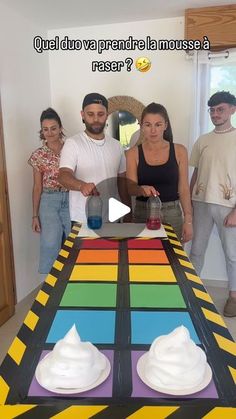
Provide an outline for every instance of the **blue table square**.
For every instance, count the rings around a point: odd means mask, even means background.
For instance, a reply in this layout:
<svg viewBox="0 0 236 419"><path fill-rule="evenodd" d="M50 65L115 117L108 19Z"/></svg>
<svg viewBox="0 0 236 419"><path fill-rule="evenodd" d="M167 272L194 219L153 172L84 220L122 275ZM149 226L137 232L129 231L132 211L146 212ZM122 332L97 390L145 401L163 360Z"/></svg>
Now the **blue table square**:
<svg viewBox="0 0 236 419"><path fill-rule="evenodd" d="M164 312L142 311L132 311L131 314L131 344L151 344L155 338L161 335L165 335L169 333L179 326L184 325L189 331L192 340L197 344L201 343L197 335L189 313L185 312L180 312L176 311L170 312L166 311Z"/></svg>
<svg viewBox="0 0 236 419"><path fill-rule="evenodd" d="M73 325L74 323L82 341L89 341L95 344L114 344L115 328L115 311L81 310L58 310L54 319L46 341L48 343L56 343L59 339L63 338Z"/></svg>

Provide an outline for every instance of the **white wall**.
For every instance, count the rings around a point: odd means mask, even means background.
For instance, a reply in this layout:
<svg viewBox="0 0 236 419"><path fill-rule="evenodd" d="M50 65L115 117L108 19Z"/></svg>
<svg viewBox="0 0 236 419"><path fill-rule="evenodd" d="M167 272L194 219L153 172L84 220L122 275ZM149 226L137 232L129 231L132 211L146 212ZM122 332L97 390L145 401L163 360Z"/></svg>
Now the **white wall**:
<svg viewBox="0 0 236 419"><path fill-rule="evenodd" d="M32 44L33 37L39 33L46 38L46 33L42 33L42 29L33 25L31 22L1 3L0 24L0 69L1 79L0 90L2 106L4 137L10 204L13 239L15 269L16 277L17 299L19 301L39 284L40 277L37 273L39 240L31 230L32 207L31 202L32 178L32 169L27 163L27 159L32 151L39 146L38 132L39 128L39 117L42 110L50 104L48 55L39 56L34 50Z"/></svg>

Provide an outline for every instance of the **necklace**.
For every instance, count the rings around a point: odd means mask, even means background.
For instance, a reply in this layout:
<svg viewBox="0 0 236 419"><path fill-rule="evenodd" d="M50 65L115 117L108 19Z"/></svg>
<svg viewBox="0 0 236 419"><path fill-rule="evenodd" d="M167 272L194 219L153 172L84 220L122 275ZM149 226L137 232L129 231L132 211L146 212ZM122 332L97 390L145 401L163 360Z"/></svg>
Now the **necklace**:
<svg viewBox="0 0 236 419"><path fill-rule="evenodd" d="M234 129L231 125L229 128L222 130L218 130L214 129L214 132L217 133L224 133L229 132L233 129Z"/></svg>
<svg viewBox="0 0 236 419"><path fill-rule="evenodd" d="M105 142L106 142L106 138L104 137L103 139L99 140L94 139L92 138L84 131L85 134L88 140L97 146L100 147L104 146Z"/></svg>

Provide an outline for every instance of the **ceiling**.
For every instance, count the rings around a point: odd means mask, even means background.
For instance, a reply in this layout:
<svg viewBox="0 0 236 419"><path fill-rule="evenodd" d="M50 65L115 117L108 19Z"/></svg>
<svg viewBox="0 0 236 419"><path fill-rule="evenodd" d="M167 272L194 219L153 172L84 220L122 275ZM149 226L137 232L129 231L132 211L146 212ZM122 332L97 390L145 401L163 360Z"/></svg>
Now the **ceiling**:
<svg viewBox="0 0 236 419"><path fill-rule="evenodd" d="M202 7L232 4L230 0L130 0L120 0L116 2L109 0L91 0L89 1L83 0L6 0L0 0L0 7L2 3L46 29L55 29L72 27L88 26L124 22L129 22L183 16L185 9L190 8Z"/></svg>

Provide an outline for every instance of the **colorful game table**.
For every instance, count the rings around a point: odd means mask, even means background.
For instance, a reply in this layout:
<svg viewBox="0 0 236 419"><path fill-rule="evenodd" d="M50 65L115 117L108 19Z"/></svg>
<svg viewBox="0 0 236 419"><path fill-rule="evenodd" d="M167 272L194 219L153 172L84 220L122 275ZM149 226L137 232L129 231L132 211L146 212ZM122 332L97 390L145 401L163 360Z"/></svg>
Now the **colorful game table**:
<svg viewBox="0 0 236 419"><path fill-rule="evenodd" d="M130 238L114 237L107 238L79 237L80 225L75 225L66 241L24 321L22 326L12 343L0 368L0 419L16 418L41 419L87 418L136 419L142 418L207 419L236 418L236 346L223 320L217 311L211 298L205 289L171 227L165 226L167 237L159 238ZM213 380L204 390L189 396L171 396L152 390L141 381L136 372L136 364L141 355L148 350L153 339L159 335L166 334L182 324L187 327L194 342L203 348L213 372ZM34 375L39 360L52 349L55 343L64 336L75 322L82 340L92 341L109 359L111 364L111 373L108 379L98 387L86 392L69 395L56 394L43 389L37 382Z"/></svg>

